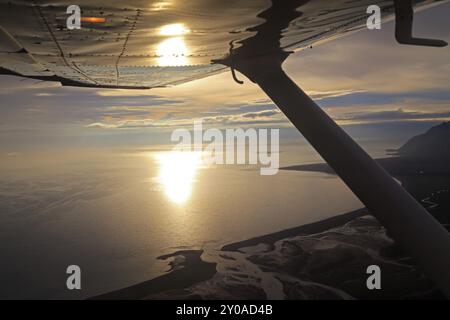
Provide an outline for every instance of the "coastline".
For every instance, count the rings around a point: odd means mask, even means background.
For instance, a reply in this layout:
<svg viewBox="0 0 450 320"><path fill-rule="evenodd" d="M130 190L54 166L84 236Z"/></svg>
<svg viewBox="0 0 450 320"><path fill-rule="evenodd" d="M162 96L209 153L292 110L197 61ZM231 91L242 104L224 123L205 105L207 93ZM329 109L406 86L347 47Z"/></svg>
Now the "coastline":
<svg viewBox="0 0 450 320"><path fill-rule="evenodd" d="M319 233L342 225L356 218L369 214L366 208L361 208L356 210L352 211L319 221L291 228L265 235L256 237L226 245L221 248L222 251L237 251L241 248L255 246L259 244L266 244L273 245L275 242L283 239L301 235Z"/></svg>
<svg viewBox="0 0 450 320"><path fill-rule="evenodd" d="M390 239L385 229L363 208L327 219L223 246L215 255L217 259L214 263L208 253L206 259L202 259L203 250L183 250L159 257L159 259L178 258L170 261L171 269L166 274L138 284L90 298L110 300L119 299L269 299L277 298L290 299L412 299L442 298L429 279L424 276L420 268ZM380 265L383 270L383 290L368 291L365 286L366 272L365 268L372 264Z"/></svg>
<svg viewBox="0 0 450 320"><path fill-rule="evenodd" d="M158 259L165 260L176 257L182 257L182 263L170 262L171 268L166 274L157 277L134 285L88 298L88 300L105 300L128 299L144 299L148 296L162 292L175 290L182 294L183 289L197 283L211 279L217 272L215 263L206 262L201 259L204 250L181 250L173 253L158 257ZM277 241L286 238L309 234L318 233L340 226L356 218L369 214L365 208L356 210L316 222L249 239L225 245L219 250L224 252L229 251L238 251L242 248L258 245L262 243L272 245Z"/></svg>
<svg viewBox="0 0 450 320"><path fill-rule="evenodd" d="M158 259L165 260L174 257L181 256L184 258L182 262L177 264L173 260L170 264L172 268L166 274L134 285L88 298L88 300L121 300L144 299L149 295L168 290L180 290L198 282L206 280L214 275L216 271L215 264L211 263L205 262L200 258L204 250L182 250L176 252L158 257Z"/></svg>

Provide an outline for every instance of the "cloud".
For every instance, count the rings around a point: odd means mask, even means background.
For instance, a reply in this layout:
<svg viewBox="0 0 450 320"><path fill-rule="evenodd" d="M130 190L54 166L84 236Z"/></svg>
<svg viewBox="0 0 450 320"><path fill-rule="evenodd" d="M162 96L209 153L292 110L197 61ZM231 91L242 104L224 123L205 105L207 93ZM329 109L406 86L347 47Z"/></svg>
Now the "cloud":
<svg viewBox="0 0 450 320"><path fill-rule="evenodd" d="M7 155L5 156L11 157L15 157L20 156L23 154L19 152L9 152L5 154Z"/></svg>
<svg viewBox="0 0 450 320"><path fill-rule="evenodd" d="M423 105L427 105L431 103L444 102L450 105L450 89L437 91L433 90L423 91L388 93L357 92L349 93L348 94L335 97L331 96L327 96L317 101L320 106L327 108L356 107L365 105L378 106L392 104L403 104L420 103Z"/></svg>
<svg viewBox="0 0 450 320"><path fill-rule="evenodd" d="M86 128L106 129L109 129L117 127L115 125L98 122L94 122L96 123L93 123L86 125Z"/></svg>
<svg viewBox="0 0 450 320"><path fill-rule="evenodd" d="M338 98L350 95L353 95L357 93L363 93L367 91L363 90L344 89L342 89L344 90L324 91L320 92L314 91L308 91L308 95L313 99L317 101L324 100L322 99Z"/></svg>
<svg viewBox="0 0 450 320"><path fill-rule="evenodd" d="M97 122L86 125L87 128L106 129L156 128L165 129L172 129L178 127L192 127L195 121L202 121L204 125L212 127L213 126L221 128L225 126L284 126L290 124L279 110L273 109L275 110L262 111L258 112L238 113L230 115L223 115L199 117L195 118L167 119L158 119L160 120L150 119L124 120L104 122Z"/></svg>
<svg viewBox="0 0 450 320"><path fill-rule="evenodd" d="M261 125L270 126L274 126L285 125L289 123L285 117L278 109L273 109L275 110L270 110L257 112L241 113L229 115L222 115L211 117L205 117L202 119L206 124L213 125L229 126L231 125L238 126Z"/></svg>
<svg viewBox="0 0 450 320"><path fill-rule="evenodd" d="M442 112L426 112L414 110L404 110L403 108L399 108L395 110L372 111L358 112L352 112L337 116L334 117L335 120L343 124L348 123L379 123L383 122L408 121L450 121L450 111Z"/></svg>
<svg viewBox="0 0 450 320"><path fill-rule="evenodd" d="M280 114L280 111L278 110L271 110L269 111L263 111L259 112L247 113L242 115L243 118L252 118L252 119L264 117L269 117Z"/></svg>

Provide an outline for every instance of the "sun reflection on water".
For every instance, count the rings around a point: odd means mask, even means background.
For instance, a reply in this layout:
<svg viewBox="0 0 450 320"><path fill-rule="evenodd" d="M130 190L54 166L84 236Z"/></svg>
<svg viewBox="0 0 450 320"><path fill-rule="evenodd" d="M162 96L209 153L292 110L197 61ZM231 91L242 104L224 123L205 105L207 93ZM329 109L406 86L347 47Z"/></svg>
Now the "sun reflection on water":
<svg viewBox="0 0 450 320"><path fill-rule="evenodd" d="M157 161L159 165L159 170L158 181L162 186L167 197L170 201L176 204L182 204L186 202L191 195L196 175L198 170L202 165L202 155L200 152L178 151L173 151L169 152L163 152L155 155Z"/></svg>

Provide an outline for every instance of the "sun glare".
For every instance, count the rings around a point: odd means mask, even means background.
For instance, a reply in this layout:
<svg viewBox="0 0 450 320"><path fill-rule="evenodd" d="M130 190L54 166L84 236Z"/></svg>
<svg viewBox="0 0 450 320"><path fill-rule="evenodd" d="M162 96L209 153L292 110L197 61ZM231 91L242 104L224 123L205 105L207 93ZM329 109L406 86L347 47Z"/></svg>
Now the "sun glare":
<svg viewBox="0 0 450 320"><path fill-rule="evenodd" d="M159 29L159 35L169 37L164 40L158 44L157 48L156 53L158 57L158 66L183 66L188 64L188 58L187 60L188 51L187 47L183 38L184 35L190 32L183 24L179 23L170 24L163 26Z"/></svg>
<svg viewBox="0 0 450 320"><path fill-rule="evenodd" d="M181 37L176 37L174 38L170 38L160 43L157 48L158 64L160 66L180 66L187 65L187 57L188 51L184 41Z"/></svg>
<svg viewBox="0 0 450 320"><path fill-rule="evenodd" d="M173 152L156 153L156 159L159 165L159 170L158 181L162 186L166 195L170 201L176 204L182 204L186 202L191 195L194 181L198 170L202 163L202 156L200 152L179 151L179 152L171 151Z"/></svg>
<svg viewBox="0 0 450 320"><path fill-rule="evenodd" d="M172 24L166 25L160 28L159 34L165 36L181 36L189 32L189 31L184 25L180 23L175 23L177 24Z"/></svg>

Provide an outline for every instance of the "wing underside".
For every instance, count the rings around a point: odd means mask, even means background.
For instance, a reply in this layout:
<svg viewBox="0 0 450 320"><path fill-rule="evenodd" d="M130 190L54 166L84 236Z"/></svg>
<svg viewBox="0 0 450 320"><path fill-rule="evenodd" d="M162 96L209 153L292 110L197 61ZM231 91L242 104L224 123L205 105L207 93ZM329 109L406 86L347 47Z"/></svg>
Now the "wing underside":
<svg viewBox="0 0 450 320"><path fill-rule="evenodd" d="M16 75L41 80L58 81L63 85L90 87L121 88L149 88L169 86L209 76L225 70L225 66L210 62L225 57L230 51L230 43L239 48L239 42L254 35L251 28L265 22L258 14L270 7L272 2L268 0L225 1L221 0L203 0L175 1L166 0L146 1L139 0L123 1L98 1L94 6L92 1L82 0L76 1L82 10L82 17L101 17L103 23L82 22L81 29L69 30L66 25L68 1L38 1L0 0L0 74ZM391 17L394 10L392 1L360 0L319 0L299 1L297 10L300 14L283 33L280 46L286 50L298 50L361 29L367 18L366 8L372 4L378 4L382 9L386 18ZM432 4L437 1L416 1L422 5Z"/></svg>

